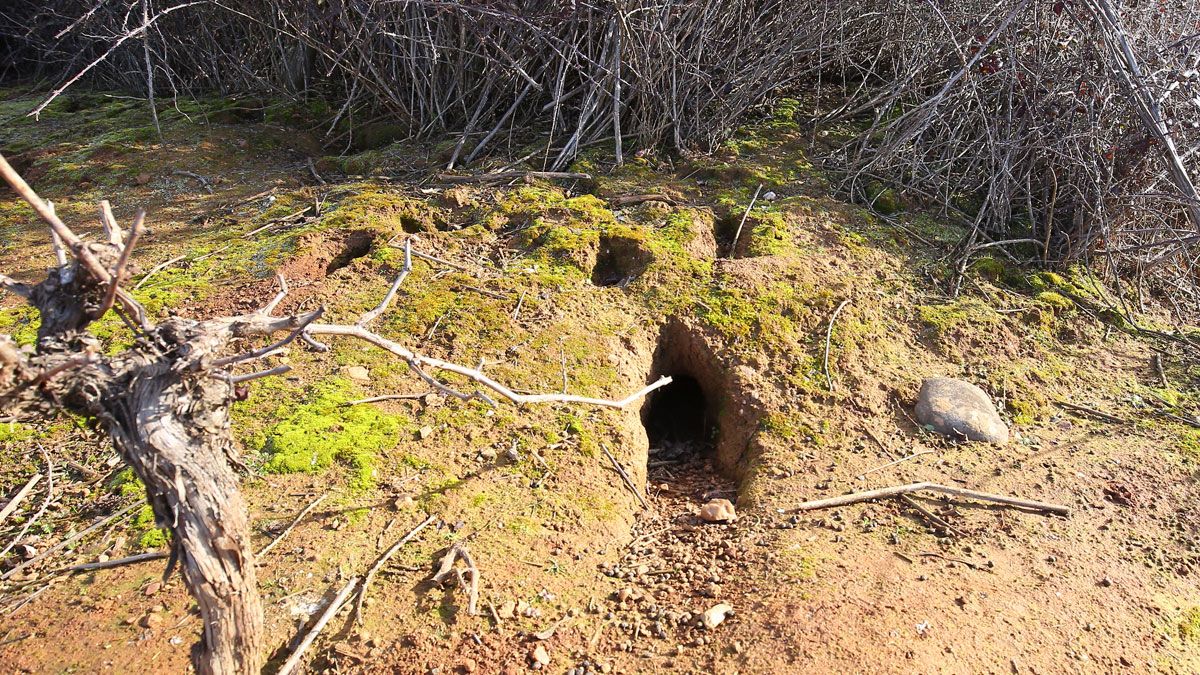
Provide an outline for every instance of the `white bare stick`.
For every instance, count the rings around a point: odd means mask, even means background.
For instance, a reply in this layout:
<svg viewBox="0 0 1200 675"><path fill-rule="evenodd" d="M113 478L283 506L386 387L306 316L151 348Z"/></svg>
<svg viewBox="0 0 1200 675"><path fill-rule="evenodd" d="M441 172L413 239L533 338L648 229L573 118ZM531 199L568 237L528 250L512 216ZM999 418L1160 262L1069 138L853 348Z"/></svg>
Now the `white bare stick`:
<svg viewBox="0 0 1200 675"><path fill-rule="evenodd" d="M665 376L622 399L616 400L559 394L520 394L474 369L447 361L417 354L403 345L378 335L360 326L315 323L307 326L304 331L307 335L338 335L358 338L391 353L407 362L420 374L427 368L461 375L517 404L561 402L622 409L653 391L670 383L672 378ZM445 390L446 386L433 381L429 383Z"/></svg>
<svg viewBox="0 0 1200 675"><path fill-rule="evenodd" d="M277 273L277 280L281 289L264 307L259 310L259 314L269 315L287 295L289 290L285 277L281 273Z"/></svg>
<svg viewBox="0 0 1200 675"><path fill-rule="evenodd" d="M58 267L63 269L67 264L67 253L61 238L52 226L50 228L51 242L55 254ZM52 201L47 200L46 205L48 210L51 214L55 214L55 207Z"/></svg>
<svg viewBox="0 0 1200 675"><path fill-rule="evenodd" d="M760 193L763 184L761 182L757 188L748 207L747 208L739 224L729 250L729 257L735 257L735 253L737 249L737 243L745 223Z"/></svg>
<svg viewBox="0 0 1200 675"><path fill-rule="evenodd" d="M155 274L172 265L185 259L188 255L184 254L170 259L157 265L149 271L133 286L133 290L138 290Z"/></svg>
<svg viewBox="0 0 1200 675"><path fill-rule="evenodd" d="M860 480L864 479L866 476L876 472L893 466L915 458L919 456L933 453L932 449L931 450L920 451L890 462L880 466L875 467L858 475L857 478Z"/></svg>
<svg viewBox="0 0 1200 675"><path fill-rule="evenodd" d="M100 214L103 230L109 242L120 249L123 245L123 233L113 213L111 205L108 200L100 200Z"/></svg>
<svg viewBox="0 0 1200 675"><path fill-rule="evenodd" d="M527 289L522 291L517 304L511 316L514 321L516 321L520 314L527 291Z"/></svg>
<svg viewBox="0 0 1200 675"><path fill-rule="evenodd" d="M460 541L453 544L442 558L438 570L430 579L436 583L445 584L453 576L460 588L466 588L468 595L468 614L474 616L478 615L478 587L479 573L470 554L469 550L464 542ZM461 558L466 566L464 570L454 567L455 562Z"/></svg>
<svg viewBox="0 0 1200 675"><path fill-rule="evenodd" d="M281 533L260 550L255 556L260 559L268 553L281 541L318 505L327 497L327 494L322 494L304 508Z"/></svg>
<svg viewBox="0 0 1200 675"><path fill-rule="evenodd" d="M412 269L412 261L411 238L405 241L404 254L404 265L397 277L380 303L376 308L368 312L364 313L357 323L360 326L366 326L384 312L389 306L401 285Z"/></svg>
<svg viewBox="0 0 1200 675"><path fill-rule="evenodd" d="M354 577L341 589L312 628L306 633L298 646L281 668L277 671L277 675L290 675L297 670L303 659L304 654L316 639L320 633L329 622L335 616L358 585L359 577Z"/></svg>
<svg viewBox="0 0 1200 675"><path fill-rule="evenodd" d="M42 473L35 473L17 493L0 511L0 526L13 513L43 477Z"/></svg>
<svg viewBox="0 0 1200 675"><path fill-rule="evenodd" d="M835 387L829 369L829 355L830 351L833 326L838 316L845 306L849 304L851 300L848 298L837 307L831 317L827 330L823 363L823 371L830 391L834 391Z"/></svg>
<svg viewBox="0 0 1200 675"><path fill-rule="evenodd" d="M905 485L888 487L806 502L785 512L794 512L836 507L882 498L903 495L921 491L939 492L955 496L993 502L1016 507L1049 512L1064 516L1069 514L1070 508L1065 506L969 490L928 482L920 482Z"/></svg>
<svg viewBox="0 0 1200 675"><path fill-rule="evenodd" d="M354 619L356 623L361 620L361 611L369 585L380 568L427 526L435 520L436 516L430 515L406 534L391 547L380 556L368 571L364 578L362 589L356 601L354 612Z"/></svg>

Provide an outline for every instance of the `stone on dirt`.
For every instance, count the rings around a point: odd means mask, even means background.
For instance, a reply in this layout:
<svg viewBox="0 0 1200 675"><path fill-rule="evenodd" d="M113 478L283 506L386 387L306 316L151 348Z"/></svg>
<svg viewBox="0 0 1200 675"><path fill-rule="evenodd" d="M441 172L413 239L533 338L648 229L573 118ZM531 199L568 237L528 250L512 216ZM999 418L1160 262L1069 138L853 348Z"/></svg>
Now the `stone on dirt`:
<svg viewBox="0 0 1200 675"><path fill-rule="evenodd" d="M701 508L700 517L707 522L728 522L736 519L736 512L733 504L728 499L712 499Z"/></svg>
<svg viewBox="0 0 1200 675"><path fill-rule="evenodd" d="M362 366L350 366L345 368L345 372L346 376L353 380L364 382L366 382L370 380L369 370Z"/></svg>
<svg viewBox="0 0 1200 675"><path fill-rule="evenodd" d="M725 603L720 603L705 611L702 617L702 621L705 628L711 630L723 623L729 613L733 610L732 606Z"/></svg>
<svg viewBox="0 0 1200 675"><path fill-rule="evenodd" d="M951 438L1003 444L1009 440L1009 430L1000 417L989 396L980 388L967 382L951 378L937 378L924 379L916 406L916 414L919 421L936 432Z"/></svg>
<svg viewBox="0 0 1200 675"><path fill-rule="evenodd" d="M531 660L535 663L541 664L542 666L546 666L550 664L551 660L550 656L547 650L544 646L539 644L534 649L531 654Z"/></svg>
<svg viewBox="0 0 1200 675"><path fill-rule="evenodd" d="M503 603L497 611L497 613L500 618L505 620L514 618L516 614L517 603L511 600L510 600Z"/></svg>

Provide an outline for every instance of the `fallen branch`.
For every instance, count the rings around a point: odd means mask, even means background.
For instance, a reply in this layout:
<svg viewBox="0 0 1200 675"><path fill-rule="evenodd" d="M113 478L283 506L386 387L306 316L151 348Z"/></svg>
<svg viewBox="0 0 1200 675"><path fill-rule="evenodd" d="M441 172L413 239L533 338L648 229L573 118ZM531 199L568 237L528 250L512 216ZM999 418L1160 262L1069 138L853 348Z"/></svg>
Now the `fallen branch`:
<svg viewBox="0 0 1200 675"><path fill-rule="evenodd" d="M318 173L313 159L310 156L307 160L306 164L309 171L318 184L325 185L326 183L325 179Z"/></svg>
<svg viewBox="0 0 1200 675"><path fill-rule="evenodd" d="M761 191L764 184L760 183L757 188L735 232L729 251L729 256L733 258L737 248L737 243L745 223Z"/></svg>
<svg viewBox="0 0 1200 675"><path fill-rule="evenodd" d="M187 258L187 254L183 255L177 256L155 266L142 277L133 287L134 290L138 290L154 275L168 267Z"/></svg>
<svg viewBox="0 0 1200 675"><path fill-rule="evenodd" d="M993 502L1016 507L1048 512L1066 516L1070 511L1069 507L1047 503L963 489L930 482L919 482L910 484L853 493L836 497L805 502L785 512L790 513L835 507L923 491L939 492L955 496Z"/></svg>
<svg viewBox="0 0 1200 675"><path fill-rule="evenodd" d="M17 493L0 511L0 526L13 513L32 490L43 477L42 473L35 473Z"/></svg>
<svg viewBox="0 0 1200 675"><path fill-rule="evenodd" d="M471 184L475 183L486 184L505 182L513 180L526 179L567 180L591 180L592 176L586 173L542 171L504 171L496 173L464 176L460 175L438 174L436 178L440 182L456 184Z"/></svg>
<svg viewBox="0 0 1200 675"><path fill-rule="evenodd" d="M303 509L299 513L283 531L260 550L257 552L256 557L260 559L268 553L280 542L317 506L327 497L327 494L322 494L312 501Z"/></svg>
<svg viewBox="0 0 1200 675"><path fill-rule="evenodd" d="M149 552L110 560L79 564L62 568L56 570L51 574L60 574L75 573L107 569L144 562L168 558L170 554L166 552Z"/></svg>
<svg viewBox="0 0 1200 675"><path fill-rule="evenodd" d="M419 400L425 398L434 392L425 392L414 394L393 394L370 397L351 401L341 404L344 407L376 402L391 400Z"/></svg>
<svg viewBox="0 0 1200 675"><path fill-rule="evenodd" d="M305 653L328 623L335 616L358 585L359 577L354 577L341 589L318 620L304 636L300 643L281 668L277 671L277 675L289 675L298 669Z"/></svg>
<svg viewBox="0 0 1200 675"><path fill-rule="evenodd" d="M678 203L670 197L660 194L638 194L634 195L623 195L610 198L609 201L610 205L619 207L624 206L637 205L642 203L654 201L661 202L670 206L674 206Z"/></svg>
<svg viewBox="0 0 1200 675"><path fill-rule="evenodd" d="M1054 402L1063 408L1088 415L1115 424L1128 424L1128 420L1084 406L1065 401L1059 400Z"/></svg>
<svg viewBox="0 0 1200 675"><path fill-rule="evenodd" d="M377 572L402 548L426 527L436 519L435 515L431 515L413 528L376 560L363 579L363 584L355 604L354 613L354 623L361 621L361 611L369 586Z"/></svg>
<svg viewBox="0 0 1200 675"><path fill-rule="evenodd" d="M866 476L876 472L896 465L923 455L932 454L933 450L926 450L924 451L920 451L871 469L860 474L856 477L860 480L864 479Z"/></svg>
<svg viewBox="0 0 1200 675"><path fill-rule="evenodd" d="M470 554L469 550L463 540L453 544L442 558L438 570L430 579L436 583L445 585L452 577L461 588L466 588L468 595L468 614L472 616L478 616L478 587L479 573ZM467 567L463 568L455 568L455 562L461 558Z"/></svg>
<svg viewBox="0 0 1200 675"><path fill-rule="evenodd" d="M202 187L210 194L213 194L213 189L210 181L205 177L197 173L183 170L173 170L172 175L182 176L191 178L201 183Z"/></svg>
<svg viewBox="0 0 1200 675"><path fill-rule="evenodd" d="M823 371L829 390L834 392L835 386L832 380L829 368L829 356L831 345L832 332L836 319L843 309L850 303L851 299L847 298L840 303L831 316L826 335L823 363Z"/></svg>
<svg viewBox="0 0 1200 675"><path fill-rule="evenodd" d="M135 502L114 513L99 519L87 528L66 539L31 559L24 562L11 569L0 576L0 581L7 580L18 572L39 562L49 556L90 534L114 519L121 517L142 506L145 502Z"/></svg>
<svg viewBox="0 0 1200 675"><path fill-rule="evenodd" d="M925 508L916 501L907 495L900 495L899 499L911 507L919 512L925 517L935 524L960 537L965 537L966 533L956 528L947 521Z"/></svg>
<svg viewBox="0 0 1200 675"><path fill-rule="evenodd" d="M644 509L649 510L649 506L642 495L637 489L635 485L622 466L611 453L604 444L600 444L601 449L610 460L626 486L637 498Z"/></svg>

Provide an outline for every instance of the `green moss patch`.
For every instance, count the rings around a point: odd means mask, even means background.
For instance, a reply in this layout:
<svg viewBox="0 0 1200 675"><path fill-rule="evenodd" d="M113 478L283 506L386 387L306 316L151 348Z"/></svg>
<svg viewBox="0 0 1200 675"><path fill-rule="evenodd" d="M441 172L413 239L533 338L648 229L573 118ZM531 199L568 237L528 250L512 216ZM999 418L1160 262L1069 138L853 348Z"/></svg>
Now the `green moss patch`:
<svg viewBox="0 0 1200 675"><path fill-rule="evenodd" d="M1184 612L1179 624L1178 631L1181 638L1186 641L1193 642L1200 642L1200 606L1195 606Z"/></svg>
<svg viewBox="0 0 1200 675"><path fill-rule="evenodd" d="M922 323L932 329L938 338L945 337L964 327L977 327L994 325L1000 322L1001 317L993 308L977 298L963 297L953 302L939 305L923 305L918 307L918 316Z"/></svg>
<svg viewBox="0 0 1200 675"><path fill-rule="evenodd" d="M355 489L370 489L377 480L377 456L382 451L395 446L409 425L399 416L384 413L369 405L345 406L353 397L353 385L346 380L337 378L311 389L303 402L281 406L274 417L280 421L251 440L249 444L270 456L262 468L269 473L320 473L336 462L345 466L350 473L349 482Z"/></svg>

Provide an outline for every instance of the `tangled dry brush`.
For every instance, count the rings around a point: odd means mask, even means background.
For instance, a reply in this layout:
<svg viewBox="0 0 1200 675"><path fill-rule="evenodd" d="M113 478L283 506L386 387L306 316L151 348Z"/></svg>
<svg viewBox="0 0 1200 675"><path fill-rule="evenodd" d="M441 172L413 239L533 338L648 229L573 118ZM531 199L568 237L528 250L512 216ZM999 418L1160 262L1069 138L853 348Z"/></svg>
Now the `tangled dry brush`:
<svg viewBox="0 0 1200 675"><path fill-rule="evenodd" d="M1195 185L1200 119L1200 12L1193 0L655 0L9 0L0 11L0 45L9 78L41 81L56 89L78 81L163 96L243 93L331 102L327 141L336 150L373 121L388 120L415 136L458 134L452 165L467 165L490 152L504 153L514 130L536 131L547 144L536 160L550 170L566 167L585 146L605 144L619 163L633 148L692 153L713 148L756 112L789 94L820 102L808 121L853 129L852 137L821 158L848 195L872 202L890 185L903 202L942 207L971 226L960 251L962 264L982 251L1055 266L1083 261L1127 284L1120 295L1126 311L1155 293L1181 316L1200 309L1197 266L1200 212Z"/></svg>

